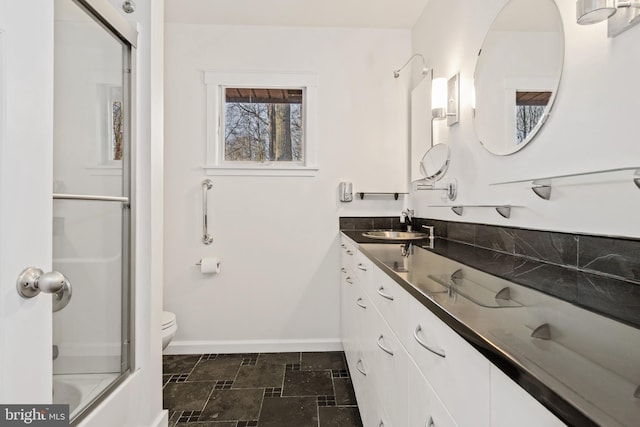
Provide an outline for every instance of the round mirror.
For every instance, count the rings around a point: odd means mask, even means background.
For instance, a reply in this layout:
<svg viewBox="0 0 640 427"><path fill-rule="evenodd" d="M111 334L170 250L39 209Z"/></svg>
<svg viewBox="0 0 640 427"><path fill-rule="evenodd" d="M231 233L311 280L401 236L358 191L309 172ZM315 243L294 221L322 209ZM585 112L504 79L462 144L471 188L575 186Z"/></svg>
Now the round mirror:
<svg viewBox="0 0 640 427"><path fill-rule="evenodd" d="M547 118L556 94L560 79L564 55L564 36L562 23L558 8L553 0L510 0L501 11L490 27L478 56L474 75L475 95L475 107L474 122L478 138L484 147L493 154L508 155L520 150L536 136Z"/></svg>
<svg viewBox="0 0 640 427"><path fill-rule="evenodd" d="M426 180L434 182L440 180L446 172L448 168L450 160L450 150L447 144L436 144L427 151L421 160L420 167L421 172Z"/></svg>

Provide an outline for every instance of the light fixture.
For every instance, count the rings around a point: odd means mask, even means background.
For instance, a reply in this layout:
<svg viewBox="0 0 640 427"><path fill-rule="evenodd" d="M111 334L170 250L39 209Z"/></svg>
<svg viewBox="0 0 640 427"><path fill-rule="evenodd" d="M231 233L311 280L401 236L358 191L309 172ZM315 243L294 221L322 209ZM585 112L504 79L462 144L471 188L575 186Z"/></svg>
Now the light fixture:
<svg viewBox="0 0 640 427"><path fill-rule="evenodd" d="M393 74L394 78L398 78L400 75L400 73L411 61L412 60L417 57L421 58L423 65L423 67L421 71L422 75L426 75L430 72L429 68L427 68L425 60L422 54L416 53L411 56L405 63L405 64L398 69L394 70Z"/></svg>
<svg viewBox="0 0 640 427"><path fill-rule="evenodd" d="M576 3L576 18L578 24L585 25L601 22L607 19L616 13L617 10L615 4L615 0L578 0Z"/></svg>
<svg viewBox="0 0 640 427"><path fill-rule="evenodd" d="M436 120L440 120L446 118L447 114L447 78L436 78L432 80L432 118Z"/></svg>
<svg viewBox="0 0 640 427"><path fill-rule="evenodd" d="M609 25L608 36L612 37L617 35L639 22L640 10L640 0L623 1L619 0L577 0L576 5L576 19L578 24L583 25L587 25L601 22L607 20ZM622 9L626 9L624 13L617 13Z"/></svg>
<svg viewBox="0 0 640 427"><path fill-rule="evenodd" d="M446 78L436 78L432 80L432 118L435 120L447 119L447 125L451 126L459 121L458 111L459 101L459 73L447 80Z"/></svg>

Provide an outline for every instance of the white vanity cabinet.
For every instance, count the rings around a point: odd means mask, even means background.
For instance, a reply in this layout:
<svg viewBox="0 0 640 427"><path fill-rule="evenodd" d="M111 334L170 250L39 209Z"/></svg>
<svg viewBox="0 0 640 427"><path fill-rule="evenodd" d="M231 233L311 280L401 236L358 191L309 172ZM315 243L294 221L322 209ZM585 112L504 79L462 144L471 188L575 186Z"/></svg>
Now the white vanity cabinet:
<svg viewBox="0 0 640 427"><path fill-rule="evenodd" d="M493 365L479 352L359 250L357 244L343 236L342 243L342 263L341 330L346 357L364 427L559 427L564 425L535 399Z"/></svg>
<svg viewBox="0 0 640 427"><path fill-rule="evenodd" d="M343 262L351 262L351 265L342 266L343 279L342 284L341 310L342 340L363 423L365 426L386 427L403 427L407 425L407 353L396 336L382 316L371 299L370 293L365 290L370 285L372 276L378 270L367 257L355 250L353 258L346 251L353 252L351 243L343 237Z"/></svg>

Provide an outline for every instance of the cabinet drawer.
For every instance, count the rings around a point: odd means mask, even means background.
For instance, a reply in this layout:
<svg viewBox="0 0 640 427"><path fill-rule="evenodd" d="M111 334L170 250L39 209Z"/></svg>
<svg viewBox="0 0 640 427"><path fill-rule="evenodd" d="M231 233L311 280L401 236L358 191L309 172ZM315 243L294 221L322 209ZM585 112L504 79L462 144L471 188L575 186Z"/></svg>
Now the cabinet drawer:
<svg viewBox="0 0 640 427"><path fill-rule="evenodd" d="M458 427L456 423L440 401L432 388L419 370L414 361L411 358L408 363L408 388L409 392L408 399L408 427ZM512 427L518 425L513 423Z"/></svg>
<svg viewBox="0 0 640 427"><path fill-rule="evenodd" d="M374 392L373 380L370 369L361 352L353 352L353 358L347 357L348 366L361 418L364 426L374 425L377 418L376 409L376 398Z"/></svg>
<svg viewBox="0 0 640 427"><path fill-rule="evenodd" d="M407 315L409 295L405 290L377 266L373 265L369 282L364 287L370 298L380 313L400 340L403 346L408 345L407 322Z"/></svg>
<svg viewBox="0 0 640 427"><path fill-rule="evenodd" d="M361 283L368 283L373 267L372 261L368 259L365 255L358 251L357 251L355 255L354 264L354 272L356 276L357 276Z"/></svg>
<svg viewBox="0 0 640 427"><path fill-rule="evenodd" d="M491 427L510 427L514 426L523 427L566 427L566 425L518 385L492 364L491 369Z"/></svg>
<svg viewBox="0 0 640 427"><path fill-rule="evenodd" d="M371 374L377 395L377 403L379 418L374 425L379 426L381 421L385 427L399 427L407 425L407 395L408 391L407 374L408 355L405 349L382 317L377 312L370 319L368 337L369 341L368 346L371 350Z"/></svg>
<svg viewBox="0 0 640 427"><path fill-rule="evenodd" d="M458 425L462 426L489 427L490 413L490 362L449 327L415 299L410 299L409 325L412 338L408 350L422 373L430 384Z"/></svg>

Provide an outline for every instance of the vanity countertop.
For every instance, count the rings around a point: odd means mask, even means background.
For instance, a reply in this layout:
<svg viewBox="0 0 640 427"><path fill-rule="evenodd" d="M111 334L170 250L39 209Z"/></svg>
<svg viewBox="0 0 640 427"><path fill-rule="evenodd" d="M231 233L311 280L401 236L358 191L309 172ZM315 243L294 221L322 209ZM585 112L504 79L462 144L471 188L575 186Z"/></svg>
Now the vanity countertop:
<svg viewBox="0 0 640 427"><path fill-rule="evenodd" d="M507 270L511 265L504 255L437 238L429 248L429 239L414 242L407 256L406 244L365 238L360 231L342 231L345 235L358 243L361 252L412 295L539 401L569 425L584 426L636 426L640 417L640 399L633 396L640 391L640 330L584 309L539 291L486 272L490 268Z"/></svg>

